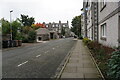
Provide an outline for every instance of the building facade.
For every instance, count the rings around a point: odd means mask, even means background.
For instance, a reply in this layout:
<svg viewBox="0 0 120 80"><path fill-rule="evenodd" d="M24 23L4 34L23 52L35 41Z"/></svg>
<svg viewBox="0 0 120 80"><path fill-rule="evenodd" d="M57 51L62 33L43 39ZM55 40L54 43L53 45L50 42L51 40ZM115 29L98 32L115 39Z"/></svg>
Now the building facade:
<svg viewBox="0 0 120 80"><path fill-rule="evenodd" d="M83 29L82 27L83 32L82 32L84 36L84 37L88 37L91 41L92 40L98 41L99 40L98 27L98 1L96 0L86 0L88 1L84 1L83 4L83 11L82 9L83 12L82 17L83 25L82 23Z"/></svg>
<svg viewBox="0 0 120 80"><path fill-rule="evenodd" d="M120 2L108 2L102 1L104 2L99 3L99 36L100 34L99 41L100 43L105 45L112 46L117 46L115 47L120 46Z"/></svg>
<svg viewBox="0 0 120 80"><path fill-rule="evenodd" d="M51 32L51 35L53 35L53 33L58 34L57 38L61 38L62 36L69 37L70 32L68 20L67 23L61 23L61 21L58 22L60 23L54 23L56 22L50 23L42 23L45 24L47 29ZM65 34L63 36L63 30Z"/></svg>
<svg viewBox="0 0 120 80"><path fill-rule="evenodd" d="M44 28L40 28L36 30L37 34L36 39L37 42L48 40L50 39L50 31L48 29Z"/></svg>
<svg viewBox="0 0 120 80"><path fill-rule="evenodd" d="M120 1L118 2L107 2L104 0L103 0L100 2L92 0L88 0L83 2L83 15L82 13L83 19L82 17L83 22L82 26L84 30L83 31L84 37L86 37L90 39L91 40L93 40L98 42L106 46L115 47L116 47L120 46Z"/></svg>

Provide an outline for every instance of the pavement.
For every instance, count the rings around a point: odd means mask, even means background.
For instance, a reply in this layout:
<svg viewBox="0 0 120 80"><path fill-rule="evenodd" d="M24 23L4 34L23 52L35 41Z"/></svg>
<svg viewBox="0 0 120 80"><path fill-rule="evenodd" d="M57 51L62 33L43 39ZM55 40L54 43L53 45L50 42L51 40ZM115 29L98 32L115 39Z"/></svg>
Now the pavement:
<svg viewBox="0 0 120 80"><path fill-rule="evenodd" d="M82 79L95 78L98 80L98 78L101 78L101 76L95 64L94 63L94 62L87 47L85 47L81 40L78 40L75 47L74 48L66 65L62 73L60 78L80 78Z"/></svg>
<svg viewBox="0 0 120 80"><path fill-rule="evenodd" d="M12 49L8 50L3 50L2 53L2 74L3 78L49 78L54 77L56 72L57 72L58 67L60 67L61 62L62 62L68 53L76 42L77 41L72 39L74 38L65 38L67 39L54 40L48 41L50 42L42 43L28 44L24 44L27 46Z"/></svg>

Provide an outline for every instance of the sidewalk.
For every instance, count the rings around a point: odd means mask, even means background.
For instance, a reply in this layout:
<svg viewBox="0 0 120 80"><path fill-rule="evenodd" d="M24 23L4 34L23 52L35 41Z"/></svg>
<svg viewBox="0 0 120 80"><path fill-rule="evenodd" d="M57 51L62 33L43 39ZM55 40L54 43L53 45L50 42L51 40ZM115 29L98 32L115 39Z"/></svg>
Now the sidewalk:
<svg viewBox="0 0 120 80"><path fill-rule="evenodd" d="M81 40L78 40L76 45L73 51L72 52L68 62L62 74L61 73L61 78L80 78L84 79L91 78L100 78L100 75L92 59L88 50L83 44Z"/></svg>

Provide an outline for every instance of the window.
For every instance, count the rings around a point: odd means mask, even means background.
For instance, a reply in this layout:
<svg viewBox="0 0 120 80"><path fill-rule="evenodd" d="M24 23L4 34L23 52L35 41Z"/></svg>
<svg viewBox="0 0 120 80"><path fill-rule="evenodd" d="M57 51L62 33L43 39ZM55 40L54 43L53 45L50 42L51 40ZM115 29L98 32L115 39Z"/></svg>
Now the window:
<svg viewBox="0 0 120 80"><path fill-rule="evenodd" d="M66 27L66 25L63 25L63 27Z"/></svg>
<svg viewBox="0 0 120 80"><path fill-rule="evenodd" d="M106 23L102 25L101 26L101 37L104 37L105 39L106 35Z"/></svg>
<svg viewBox="0 0 120 80"><path fill-rule="evenodd" d="M56 24L56 27L58 27L58 24Z"/></svg>
<svg viewBox="0 0 120 80"><path fill-rule="evenodd" d="M55 27L54 23L52 26L53 27Z"/></svg>
<svg viewBox="0 0 120 80"><path fill-rule="evenodd" d="M48 27L48 25L45 26Z"/></svg>

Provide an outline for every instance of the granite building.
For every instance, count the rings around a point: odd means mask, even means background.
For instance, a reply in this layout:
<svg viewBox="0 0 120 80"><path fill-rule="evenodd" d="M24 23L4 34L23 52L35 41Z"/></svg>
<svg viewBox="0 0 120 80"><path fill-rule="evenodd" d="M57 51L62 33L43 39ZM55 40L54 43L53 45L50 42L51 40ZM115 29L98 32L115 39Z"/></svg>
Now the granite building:
<svg viewBox="0 0 120 80"><path fill-rule="evenodd" d="M68 20L67 23L61 23L61 21L58 22L60 23L54 23L56 22L50 23L44 23L46 22L42 23L45 24L47 29L51 32L50 33L52 39L55 38L61 38L62 36L69 37L70 32ZM63 34L62 30L63 32L63 29L65 34Z"/></svg>
<svg viewBox="0 0 120 80"><path fill-rule="evenodd" d="M115 47L116 47L120 46L120 1L109 2L105 0L99 0L99 2L95 0L84 0L83 5L83 7L82 12L83 10L82 19L82 30L83 36L89 38L91 40L97 41L98 42L106 46Z"/></svg>
<svg viewBox="0 0 120 80"><path fill-rule="evenodd" d="M98 4L97 0L93 1L95 0L88 0L83 2L83 7L82 11L83 11L82 17L83 25L82 23L83 27L83 31L85 31L83 33L84 37L88 37L91 41L92 40L98 41L98 35L99 37L98 32Z"/></svg>

